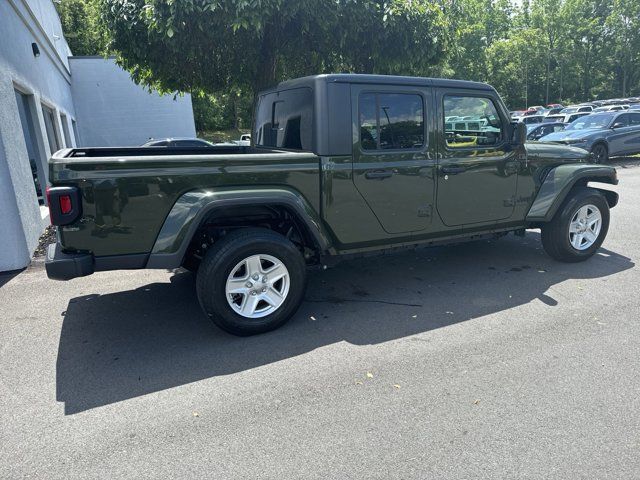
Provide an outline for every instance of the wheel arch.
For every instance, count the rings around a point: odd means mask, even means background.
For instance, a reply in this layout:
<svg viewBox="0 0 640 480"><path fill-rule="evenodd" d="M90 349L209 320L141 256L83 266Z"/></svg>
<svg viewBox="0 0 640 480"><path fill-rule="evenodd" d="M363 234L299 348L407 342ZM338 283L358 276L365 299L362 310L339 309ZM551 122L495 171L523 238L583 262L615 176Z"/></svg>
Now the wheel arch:
<svg viewBox="0 0 640 480"><path fill-rule="evenodd" d="M147 268L177 268L181 266L190 244L202 227L216 217L230 218L231 213L241 211L265 212L265 208L288 212L305 235L305 240L309 242L309 246L321 253L326 252L330 247L329 239L325 232L318 214L304 197L298 192L284 188L236 189L202 189L185 193L178 199L167 216L155 242L147 264ZM257 225L237 225L239 226L253 226Z"/></svg>
<svg viewBox="0 0 640 480"><path fill-rule="evenodd" d="M593 142L591 148L592 151L597 145L602 145L607 149L607 153L609 150L609 146L608 142L606 138L599 138Z"/></svg>
<svg viewBox="0 0 640 480"><path fill-rule="evenodd" d="M590 182L605 183L616 185L618 182L616 169L610 166L594 165L572 164L570 165L562 165L551 169L545 178L526 217L527 222L531 224L537 224L549 222L553 217L574 187L588 186ZM610 207L616 206L618 200L618 193L604 189L595 188L603 193Z"/></svg>

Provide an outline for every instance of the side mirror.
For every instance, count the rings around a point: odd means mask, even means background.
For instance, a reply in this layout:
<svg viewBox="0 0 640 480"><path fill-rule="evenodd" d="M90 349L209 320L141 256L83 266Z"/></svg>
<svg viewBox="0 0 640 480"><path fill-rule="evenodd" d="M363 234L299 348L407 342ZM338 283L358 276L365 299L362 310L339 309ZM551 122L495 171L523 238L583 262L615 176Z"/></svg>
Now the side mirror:
<svg viewBox="0 0 640 480"><path fill-rule="evenodd" d="M515 145L522 145L526 142L527 134L527 128L525 124L521 122L511 122L511 143Z"/></svg>
<svg viewBox="0 0 640 480"><path fill-rule="evenodd" d="M624 127L624 123L622 122L617 122L613 124L611 128L614 129Z"/></svg>

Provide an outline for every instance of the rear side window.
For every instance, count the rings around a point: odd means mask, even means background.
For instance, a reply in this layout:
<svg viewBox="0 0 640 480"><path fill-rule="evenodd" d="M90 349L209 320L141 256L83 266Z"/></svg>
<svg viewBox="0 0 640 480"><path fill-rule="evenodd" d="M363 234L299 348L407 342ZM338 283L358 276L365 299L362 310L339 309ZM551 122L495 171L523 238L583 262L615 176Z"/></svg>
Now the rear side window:
<svg viewBox="0 0 640 480"><path fill-rule="evenodd" d="M394 93L363 93L359 99L359 120L361 149L367 150L414 149L420 149L424 144L424 108L422 96L416 94Z"/></svg>
<svg viewBox="0 0 640 480"><path fill-rule="evenodd" d="M492 99L486 97L447 95L444 99L444 121L446 145L450 148L470 148L478 146L491 146L502 142L502 122ZM451 123L450 118L463 117L472 119L465 122L455 122ZM526 123L539 123L543 117L533 117Z"/></svg>
<svg viewBox="0 0 640 480"><path fill-rule="evenodd" d="M256 112L256 125L254 135L256 145L261 146L295 150L304 151L312 151L313 125L313 97L311 88L297 88L268 94L260 96Z"/></svg>

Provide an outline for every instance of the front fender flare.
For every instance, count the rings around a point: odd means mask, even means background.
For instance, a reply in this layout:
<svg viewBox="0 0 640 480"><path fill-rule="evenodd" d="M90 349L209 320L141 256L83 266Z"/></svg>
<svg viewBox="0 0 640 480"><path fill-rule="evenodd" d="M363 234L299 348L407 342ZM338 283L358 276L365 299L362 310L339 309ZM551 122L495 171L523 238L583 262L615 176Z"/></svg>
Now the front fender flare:
<svg viewBox="0 0 640 480"><path fill-rule="evenodd" d="M610 183L614 185L618 184L617 173L614 167L602 165L569 164L561 165L550 170L544 180L526 217L527 222L532 223L549 222L565 199L569 192L575 185L590 182Z"/></svg>
<svg viewBox="0 0 640 480"><path fill-rule="evenodd" d="M329 249L329 244L320 219L316 212L299 193L282 187L273 188L240 189L227 189L223 188L194 190L184 194L177 200L165 220L150 255L146 268L178 268L181 264L190 242L201 223L209 213L215 209L246 205L262 205L285 206L293 210L305 224L321 253Z"/></svg>

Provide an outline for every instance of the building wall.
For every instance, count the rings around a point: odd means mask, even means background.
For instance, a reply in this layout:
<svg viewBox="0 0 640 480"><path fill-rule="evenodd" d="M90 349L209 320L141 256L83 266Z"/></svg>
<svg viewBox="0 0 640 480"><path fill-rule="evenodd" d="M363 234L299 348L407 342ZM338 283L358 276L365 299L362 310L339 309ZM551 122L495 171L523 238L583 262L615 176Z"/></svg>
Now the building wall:
<svg viewBox="0 0 640 480"><path fill-rule="evenodd" d="M190 95L186 94L182 96L164 95L148 91L132 82L129 74L116 65L114 58L90 57L71 57L70 62L73 96L76 108L79 144L83 146L134 146L142 144L151 138L182 137L195 137L196 134Z"/></svg>
<svg viewBox="0 0 640 480"><path fill-rule="evenodd" d="M81 146L126 146L143 144L149 137L196 136L190 96L176 97L149 93L132 82L128 74L117 66L113 59L89 57L72 57L52 0L0 0L0 201L3 207L0 211L0 272L22 268L28 265L41 233L48 222L47 208L39 203L34 182L34 172L43 191L48 183L48 159L57 148ZM38 55L34 54L32 43L37 45ZM26 135L22 125L28 126Z"/></svg>
<svg viewBox="0 0 640 480"><path fill-rule="evenodd" d="M51 0L0 0L0 197L3 207L0 217L0 271L22 268L28 264L47 219L42 217L35 189L15 93L16 89L27 95L29 111L33 119L36 133L34 140L37 146L37 169L41 184L46 185L47 172L46 163L51 153L45 132L44 121L41 105L45 104L55 112L55 129L62 133L61 112L69 122L76 117L71 91L71 78L67 59L69 48L63 36L58 16ZM39 56L34 56L31 43L36 43L40 52Z"/></svg>

